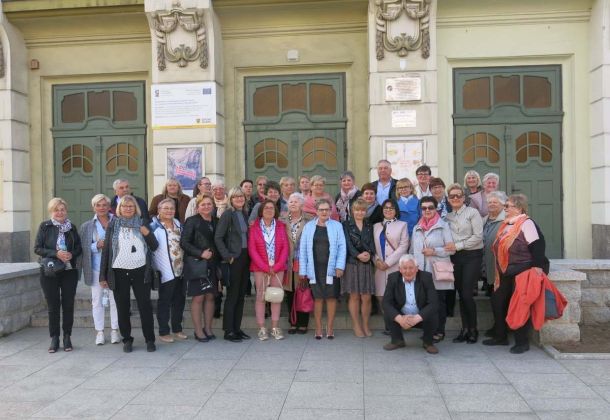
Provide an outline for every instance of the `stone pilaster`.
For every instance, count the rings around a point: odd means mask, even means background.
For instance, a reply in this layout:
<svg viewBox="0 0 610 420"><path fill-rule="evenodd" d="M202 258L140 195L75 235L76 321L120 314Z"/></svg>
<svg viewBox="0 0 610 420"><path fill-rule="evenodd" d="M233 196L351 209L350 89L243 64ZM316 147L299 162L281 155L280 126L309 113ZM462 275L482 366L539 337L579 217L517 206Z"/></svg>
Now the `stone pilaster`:
<svg viewBox="0 0 610 420"><path fill-rule="evenodd" d="M592 231L592 258L610 258L610 0L595 0L591 11L590 30L590 62L589 66L590 74L590 119L591 123L590 132L591 163Z"/></svg>
<svg viewBox="0 0 610 420"><path fill-rule="evenodd" d="M369 0L368 34L370 67L369 82L369 133L370 173L371 179L377 179L376 166L379 159L387 158L385 145L389 141L423 141L423 161L431 167L434 175L438 176L437 138L438 124L436 29L436 0L407 0L405 9L400 2L387 2L383 0ZM419 82L421 86L421 97L409 100L390 100L392 93L388 93L388 80L400 83L400 79ZM409 176L416 182L414 173ZM408 122L403 117L411 117Z"/></svg>
<svg viewBox="0 0 610 420"><path fill-rule="evenodd" d="M24 40L19 31L10 24L1 9L0 3L0 171L0 262L24 262L30 260L30 222L31 215L29 118L28 111L28 82L27 53Z"/></svg>
<svg viewBox="0 0 610 420"><path fill-rule="evenodd" d="M219 22L215 14L210 0L145 0L145 10L151 31L153 57L151 76L152 84L204 82L214 82L216 89L216 127L178 128L153 129L152 139L153 149L154 194L160 193L166 179L165 168L165 150L168 145L195 145L204 147L204 173L214 179L224 179L224 112L222 62L222 42ZM173 18L177 19L174 28L170 22Z"/></svg>

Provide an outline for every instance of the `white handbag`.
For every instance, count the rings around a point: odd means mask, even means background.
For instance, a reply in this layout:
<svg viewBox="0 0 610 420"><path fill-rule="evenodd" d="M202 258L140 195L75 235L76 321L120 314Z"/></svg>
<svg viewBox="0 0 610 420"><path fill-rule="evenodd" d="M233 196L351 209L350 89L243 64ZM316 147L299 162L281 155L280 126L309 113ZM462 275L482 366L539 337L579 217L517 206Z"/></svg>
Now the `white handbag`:
<svg viewBox="0 0 610 420"><path fill-rule="evenodd" d="M271 276L267 276L267 278L264 296L265 301L272 303L281 303L284 298L284 289L281 287L270 286ZM275 277L278 281L281 285L281 283L276 273Z"/></svg>

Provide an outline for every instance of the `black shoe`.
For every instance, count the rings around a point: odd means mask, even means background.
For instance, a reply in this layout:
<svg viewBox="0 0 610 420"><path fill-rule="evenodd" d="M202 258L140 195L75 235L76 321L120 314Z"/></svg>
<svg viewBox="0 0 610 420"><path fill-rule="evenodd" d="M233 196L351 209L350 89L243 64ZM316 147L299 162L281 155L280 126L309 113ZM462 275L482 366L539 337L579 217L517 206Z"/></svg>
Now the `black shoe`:
<svg viewBox="0 0 610 420"><path fill-rule="evenodd" d="M204 337L198 337L196 333L194 333L194 337L196 341L204 343L210 341L210 339L204 331Z"/></svg>
<svg viewBox="0 0 610 420"><path fill-rule="evenodd" d="M63 344L64 350L65 352L69 352L73 350L73 347L71 341L70 335L64 335L63 340Z"/></svg>
<svg viewBox="0 0 610 420"><path fill-rule="evenodd" d="M216 339L216 336L212 333L208 334L205 330L203 331L205 336L207 337L209 341Z"/></svg>
<svg viewBox="0 0 610 420"><path fill-rule="evenodd" d="M128 340L123 342L123 352L127 353L131 353L133 350L133 342L132 340Z"/></svg>
<svg viewBox="0 0 610 420"><path fill-rule="evenodd" d="M389 330L385 330L381 333L384 335L389 336L391 335Z"/></svg>
<svg viewBox="0 0 610 420"><path fill-rule="evenodd" d="M51 342L51 343L48 349L48 353L56 353L59 347L59 336L53 336Z"/></svg>
<svg viewBox="0 0 610 420"><path fill-rule="evenodd" d="M154 342L152 341L148 341L150 342L146 342L146 346L147 352L154 352L156 351L156 347Z"/></svg>
<svg viewBox="0 0 610 420"><path fill-rule="evenodd" d="M509 344L509 342L507 338L501 339L494 338L490 338L482 341L482 344L488 346L505 346Z"/></svg>
<svg viewBox="0 0 610 420"><path fill-rule="evenodd" d="M288 329L287 333L290 335L292 335L296 334L297 330L296 326L292 326Z"/></svg>
<svg viewBox="0 0 610 420"><path fill-rule="evenodd" d="M473 344L477 342L478 341L478 337L479 335L478 330L472 330L470 331L469 331L466 337L466 342L469 344Z"/></svg>
<svg viewBox="0 0 610 420"><path fill-rule="evenodd" d="M526 345L516 345L510 348L510 353L515 354L521 354L529 350L529 344L524 344Z"/></svg>
<svg viewBox="0 0 610 420"><path fill-rule="evenodd" d="M493 327L485 331L484 336L487 337L493 338L495 335L495 330Z"/></svg>
<svg viewBox="0 0 610 420"><path fill-rule="evenodd" d="M452 342L455 343L462 343L466 341L467 334L465 329L462 329L458 335L458 336L453 339Z"/></svg>
<svg viewBox="0 0 610 420"><path fill-rule="evenodd" d="M248 340L252 338L243 331L244 330L240 330L235 334L242 340Z"/></svg>
<svg viewBox="0 0 610 420"><path fill-rule="evenodd" d="M242 342L242 338L240 338L240 336L233 332L227 332L226 334L225 332L224 338L225 340L233 342Z"/></svg>

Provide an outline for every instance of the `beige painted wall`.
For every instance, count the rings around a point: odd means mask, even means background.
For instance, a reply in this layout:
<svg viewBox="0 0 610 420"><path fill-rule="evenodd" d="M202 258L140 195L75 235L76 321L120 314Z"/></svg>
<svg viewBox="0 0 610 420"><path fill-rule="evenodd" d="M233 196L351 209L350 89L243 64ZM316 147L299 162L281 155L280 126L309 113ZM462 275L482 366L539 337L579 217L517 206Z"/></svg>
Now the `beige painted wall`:
<svg viewBox="0 0 610 420"><path fill-rule="evenodd" d="M235 151L225 161L227 186L238 183L245 176L245 137L242 123L244 119L244 77L252 76L343 72L346 76L347 147L347 167L353 170L360 185L368 179L368 153L356 153L356 150L368 150L368 57L366 24L367 14L367 3L360 0L346 0L314 5L291 5L280 8L264 7L217 8L223 35L224 77L226 126L225 150ZM289 49L297 49L301 55L298 63L287 63L286 54Z"/></svg>
<svg viewBox="0 0 610 420"><path fill-rule="evenodd" d="M66 17L20 18L12 21L23 34L28 50L28 61L35 59L40 63L40 70L27 70L29 79L29 97L32 185L31 191L32 207L32 219L31 234L33 239L40 221L46 218L46 203L54 194L53 142L50 129L52 125L52 86L57 84L89 83L143 80L149 85L149 69L151 65L150 36L144 13L96 14L93 9L92 14ZM152 168L148 165L147 170L148 190L152 185ZM147 108L147 121L150 113Z"/></svg>
<svg viewBox="0 0 610 420"><path fill-rule="evenodd" d="M467 1L447 0L439 2L437 28L438 89L439 103L439 175L451 179L454 172L453 160L452 91L452 72L454 68L559 64L562 69L563 108L564 112L562 168L564 195L563 213L565 258L591 258L590 166L589 135L588 77L589 31L589 2L522 0L507 2L489 2L485 0Z"/></svg>

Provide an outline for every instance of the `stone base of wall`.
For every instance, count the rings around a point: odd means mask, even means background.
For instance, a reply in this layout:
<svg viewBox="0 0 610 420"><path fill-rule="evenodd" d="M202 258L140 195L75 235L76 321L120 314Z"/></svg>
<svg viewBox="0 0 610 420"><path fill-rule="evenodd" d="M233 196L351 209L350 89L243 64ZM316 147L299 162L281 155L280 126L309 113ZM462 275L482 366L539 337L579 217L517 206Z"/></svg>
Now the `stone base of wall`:
<svg viewBox="0 0 610 420"><path fill-rule="evenodd" d="M546 322L540 331L538 337L541 344L556 344L580 341L580 331L579 324L581 320L581 283L587 279L585 274L554 263L563 260L553 260L551 266L549 278L568 301L568 304L564 311L563 316L559 319Z"/></svg>
<svg viewBox="0 0 610 420"><path fill-rule="evenodd" d="M32 315L45 307L44 298L40 284L39 267L38 263L19 263L17 264L0 264L0 337L19 330L30 325Z"/></svg>
<svg viewBox="0 0 610 420"><path fill-rule="evenodd" d="M606 324L610 323L610 260L557 260L553 262L559 266L576 270L585 274L587 278L581 284L581 305L582 317L581 324L586 325Z"/></svg>
<svg viewBox="0 0 610 420"><path fill-rule="evenodd" d="M592 255L594 259L610 259L610 225L606 225L592 224Z"/></svg>
<svg viewBox="0 0 610 420"><path fill-rule="evenodd" d="M12 263L27 262L31 260L30 255L30 231L23 231L21 232L0 232L0 263Z"/></svg>

